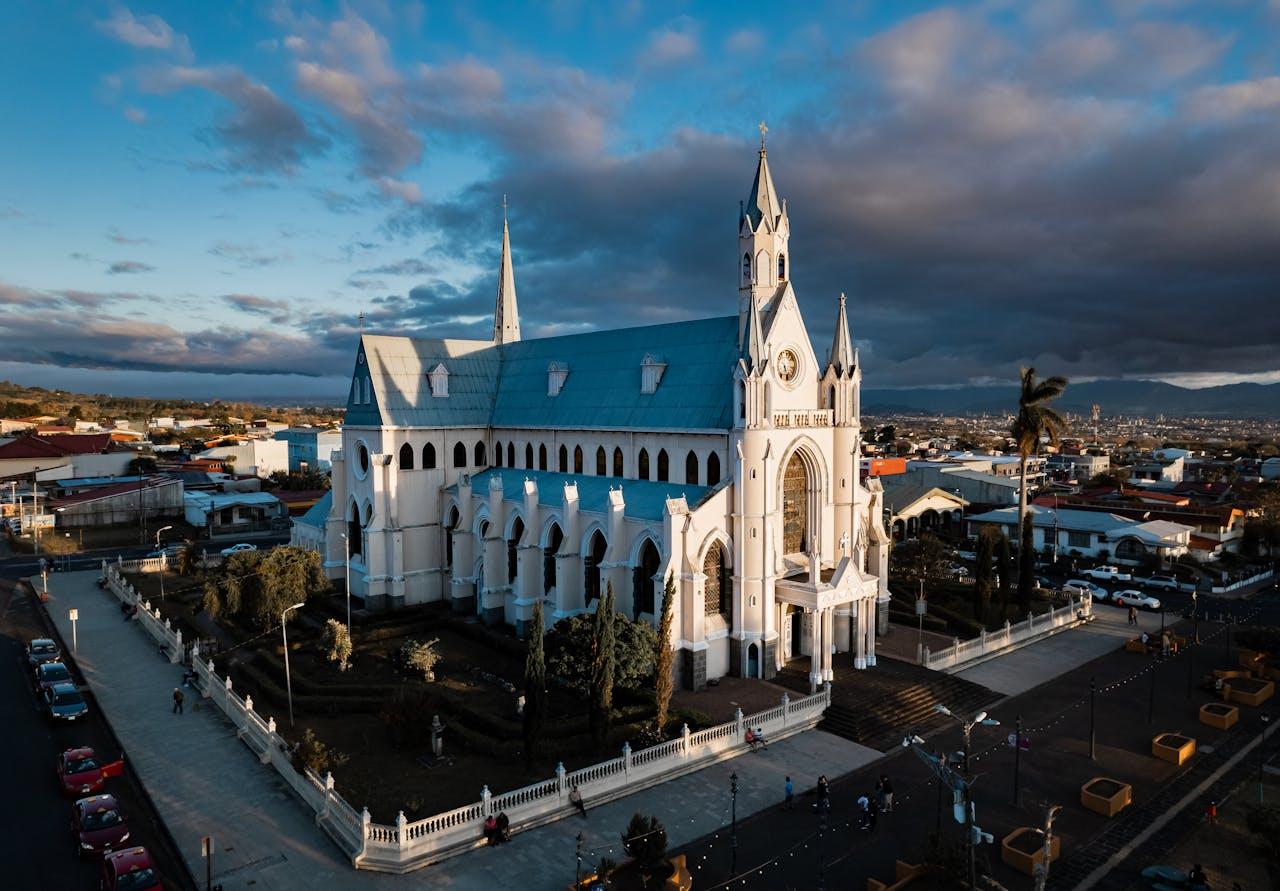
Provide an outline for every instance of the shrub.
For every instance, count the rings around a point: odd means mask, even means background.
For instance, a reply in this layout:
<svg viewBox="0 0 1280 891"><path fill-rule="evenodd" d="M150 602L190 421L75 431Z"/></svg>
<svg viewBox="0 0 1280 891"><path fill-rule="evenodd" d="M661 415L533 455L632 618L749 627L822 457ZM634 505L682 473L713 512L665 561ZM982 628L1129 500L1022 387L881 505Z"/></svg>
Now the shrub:
<svg viewBox="0 0 1280 891"><path fill-rule="evenodd" d="M296 746L293 755L293 766L301 773L304 768L309 769L318 775L322 776L334 768L343 766L349 760L347 755L332 749L315 736L314 731L309 728L304 731L303 739Z"/></svg>
<svg viewBox="0 0 1280 891"><path fill-rule="evenodd" d="M344 624L330 618L326 623L322 640L329 662L338 662L340 671L347 671L352 651L352 643L349 630Z"/></svg>
<svg viewBox="0 0 1280 891"><path fill-rule="evenodd" d="M420 674L426 682L434 681L435 675L434 670L441 657L438 651L439 637L425 642L410 640L401 647L398 656L402 668L415 674Z"/></svg>
<svg viewBox="0 0 1280 891"><path fill-rule="evenodd" d="M667 835L664 827L656 817L634 814L622 836L623 848L642 870L651 870L660 866L665 857L667 846Z"/></svg>
<svg viewBox="0 0 1280 891"><path fill-rule="evenodd" d="M591 692L593 626L595 621L594 614L585 613L559 620L547 634L545 644L547 669L549 674L560 679L576 693L585 698ZM657 632L645 621L633 621L623 614L615 613L612 624L615 651L613 683L619 690L637 689L653 674Z"/></svg>

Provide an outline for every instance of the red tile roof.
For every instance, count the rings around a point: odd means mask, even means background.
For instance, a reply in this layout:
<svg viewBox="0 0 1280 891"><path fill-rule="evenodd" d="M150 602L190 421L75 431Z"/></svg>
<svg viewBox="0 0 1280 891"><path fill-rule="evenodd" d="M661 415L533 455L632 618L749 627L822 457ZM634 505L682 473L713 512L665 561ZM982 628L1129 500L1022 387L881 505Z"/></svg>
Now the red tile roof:
<svg viewBox="0 0 1280 891"><path fill-rule="evenodd" d="M79 435L69 434L56 434L44 436L26 435L0 446L0 459L11 458L56 458L77 455L104 453L112 449L111 437L109 433Z"/></svg>
<svg viewBox="0 0 1280 891"><path fill-rule="evenodd" d="M97 487L58 499L53 504L54 508L89 502L105 498L131 493L135 494L142 490L148 490L181 483L169 477L157 476L146 478L140 482L131 482Z"/></svg>

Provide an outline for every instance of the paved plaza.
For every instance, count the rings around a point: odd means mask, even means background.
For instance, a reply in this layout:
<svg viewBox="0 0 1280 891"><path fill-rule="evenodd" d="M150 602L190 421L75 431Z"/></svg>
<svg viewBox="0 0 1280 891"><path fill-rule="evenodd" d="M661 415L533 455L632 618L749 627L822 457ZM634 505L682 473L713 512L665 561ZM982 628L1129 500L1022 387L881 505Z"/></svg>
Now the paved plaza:
<svg viewBox="0 0 1280 891"><path fill-rule="evenodd" d="M77 658L97 702L106 714L195 875L203 880L200 838L207 834L215 837L214 880L228 890L278 891L329 888L409 889L430 888L487 889L518 886L524 891L562 889L572 881L577 833L584 836L584 865L605 856L622 861L619 836L633 812L653 814L665 823L672 849L716 831L729 823L730 774L738 773L737 814L740 820L779 802L788 772L799 790L813 786L819 773L837 777L879 758L879 753L820 731L811 731L771 745L769 751L734 758L593 810L585 818L566 819L516 836L509 846L474 851L404 877L356 872L270 767L261 765L219 711L188 689L186 715L171 715L171 694L181 677L181 668L168 664L144 630L122 620L117 599L96 587L97 572L76 572L49 576L49 611L66 641L72 640L67 608L79 609Z"/></svg>

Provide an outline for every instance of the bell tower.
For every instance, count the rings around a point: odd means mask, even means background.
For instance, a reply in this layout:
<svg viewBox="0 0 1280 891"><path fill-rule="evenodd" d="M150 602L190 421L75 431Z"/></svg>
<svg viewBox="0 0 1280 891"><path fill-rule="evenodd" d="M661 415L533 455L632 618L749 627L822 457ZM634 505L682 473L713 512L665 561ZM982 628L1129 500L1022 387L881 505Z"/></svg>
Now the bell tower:
<svg viewBox="0 0 1280 891"><path fill-rule="evenodd" d="M786 203L778 198L769 167L765 138L768 128L762 121L759 126L761 137L756 174L749 196L740 206L738 245L739 289L739 342L740 348L748 335L749 311L753 302L759 310L765 310L790 278L789 223Z"/></svg>

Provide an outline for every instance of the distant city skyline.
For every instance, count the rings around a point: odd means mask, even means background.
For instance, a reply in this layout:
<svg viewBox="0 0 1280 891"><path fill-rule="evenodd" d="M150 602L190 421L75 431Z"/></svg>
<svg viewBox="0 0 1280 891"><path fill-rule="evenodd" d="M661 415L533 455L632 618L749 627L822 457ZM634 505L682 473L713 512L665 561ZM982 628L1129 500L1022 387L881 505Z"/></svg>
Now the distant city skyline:
<svg viewBox="0 0 1280 891"><path fill-rule="evenodd" d="M526 337L735 313L735 221L754 169L760 119L768 120L770 162L793 224L791 274L816 344L828 343L837 295L845 291L869 389L1011 380L1020 363L1076 378L1151 378L1189 386L1280 381L1280 314L1272 309L1280 268L1280 127L1280 2L1201 4L1123 0L1026 4L821 3L782 15L776 3L648 7L634 2L456 6L372 1L314 5L15 4L0 37L1 112L8 124L0 155L0 378L49 388L191 398L343 398L362 310L370 332L487 338L491 327L504 194L509 202L516 282Z"/></svg>

